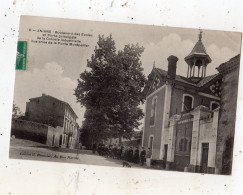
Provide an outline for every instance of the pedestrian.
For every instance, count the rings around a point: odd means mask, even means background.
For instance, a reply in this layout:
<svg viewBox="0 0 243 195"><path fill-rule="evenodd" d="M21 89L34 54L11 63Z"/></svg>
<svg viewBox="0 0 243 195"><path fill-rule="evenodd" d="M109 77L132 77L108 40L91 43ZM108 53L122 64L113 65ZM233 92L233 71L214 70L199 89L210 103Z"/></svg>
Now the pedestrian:
<svg viewBox="0 0 243 195"><path fill-rule="evenodd" d="M115 146L113 144L111 151L111 156L114 160L115 156Z"/></svg>
<svg viewBox="0 0 243 195"><path fill-rule="evenodd" d="M108 154L111 159L112 153L112 145L109 145L108 153L110 154Z"/></svg>
<svg viewBox="0 0 243 195"><path fill-rule="evenodd" d="M116 145L114 147L114 158L117 159L118 159L118 149Z"/></svg>
<svg viewBox="0 0 243 195"><path fill-rule="evenodd" d="M128 161L129 161L129 148L127 146L125 149L125 160Z"/></svg>
<svg viewBox="0 0 243 195"><path fill-rule="evenodd" d="M121 145L121 157L119 158L124 159L124 147L125 146Z"/></svg>
<svg viewBox="0 0 243 195"><path fill-rule="evenodd" d="M97 151L100 156L101 154L101 144L98 144L98 146Z"/></svg>
<svg viewBox="0 0 243 195"><path fill-rule="evenodd" d="M139 150L137 146L134 153L134 163L139 164Z"/></svg>
<svg viewBox="0 0 243 195"><path fill-rule="evenodd" d="M105 154L105 145L103 143L101 146L101 156L104 156Z"/></svg>
<svg viewBox="0 0 243 195"><path fill-rule="evenodd" d="M95 142L92 147L92 153L95 154L97 145L96 144Z"/></svg>
<svg viewBox="0 0 243 195"><path fill-rule="evenodd" d="M149 147L146 155L146 163L147 167L150 167L151 165L151 159L152 153L150 149Z"/></svg>
<svg viewBox="0 0 243 195"><path fill-rule="evenodd" d="M140 154L141 162L141 166L143 166L145 161L146 152L143 146L142 149L142 150Z"/></svg>
<svg viewBox="0 0 243 195"><path fill-rule="evenodd" d="M104 157L105 155L107 159L109 156L109 149L107 145L106 144L105 148Z"/></svg>
<svg viewBox="0 0 243 195"><path fill-rule="evenodd" d="M121 158L122 160L126 160L126 147L122 146L121 147L122 153L121 154Z"/></svg>
<svg viewBox="0 0 243 195"><path fill-rule="evenodd" d="M117 150L117 159L121 160L119 159L121 159L122 151L122 147L120 145Z"/></svg>
<svg viewBox="0 0 243 195"><path fill-rule="evenodd" d="M128 160L129 162L133 162L133 150L131 146L128 151Z"/></svg>

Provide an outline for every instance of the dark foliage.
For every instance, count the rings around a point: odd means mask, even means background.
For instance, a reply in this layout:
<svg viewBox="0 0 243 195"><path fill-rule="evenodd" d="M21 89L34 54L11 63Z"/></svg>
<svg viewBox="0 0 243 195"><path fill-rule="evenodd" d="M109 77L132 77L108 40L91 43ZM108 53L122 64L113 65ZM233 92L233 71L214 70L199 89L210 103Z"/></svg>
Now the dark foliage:
<svg viewBox="0 0 243 195"><path fill-rule="evenodd" d="M142 72L140 57L144 49L137 44L126 45L123 50L116 52L115 43L111 35L109 37L99 36L99 39L93 55L91 56L91 60L87 60L87 65L89 71L85 70L80 76L77 87L75 90L75 96L82 106L85 106L86 110L82 127L82 132L85 132L86 138L96 142L102 140L112 137L117 138L122 136L128 138L132 136L134 130L140 125L139 120L141 120L143 116L143 112L138 106L145 101L142 92L146 80L144 75Z"/></svg>

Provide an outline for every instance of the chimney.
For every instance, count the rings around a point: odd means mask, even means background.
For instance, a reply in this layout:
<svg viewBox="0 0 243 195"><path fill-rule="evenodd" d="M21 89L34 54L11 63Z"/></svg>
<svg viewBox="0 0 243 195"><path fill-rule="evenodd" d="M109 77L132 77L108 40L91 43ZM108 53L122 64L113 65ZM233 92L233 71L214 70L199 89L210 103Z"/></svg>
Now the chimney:
<svg viewBox="0 0 243 195"><path fill-rule="evenodd" d="M170 79L175 79L176 75L176 71L178 58L175 56L172 55L167 58L168 62L168 72L167 74Z"/></svg>

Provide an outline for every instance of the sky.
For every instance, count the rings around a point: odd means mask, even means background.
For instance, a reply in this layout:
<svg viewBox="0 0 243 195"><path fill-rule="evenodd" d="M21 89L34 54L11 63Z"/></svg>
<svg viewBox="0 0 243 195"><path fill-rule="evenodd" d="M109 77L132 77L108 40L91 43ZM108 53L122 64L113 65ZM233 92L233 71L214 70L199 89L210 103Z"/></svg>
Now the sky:
<svg viewBox="0 0 243 195"><path fill-rule="evenodd" d="M151 72L154 62L156 67L167 70L168 63L167 58L171 55L176 55L179 59L177 63L177 74L186 76L187 65L184 59L190 52L198 40L199 29L174 28L169 27L114 23L51 18L27 16L22 16L20 21L19 40L28 40L28 69L25 71L16 70L14 97L14 103L18 105L23 113L25 112L25 107L30 98L41 96L42 93L53 96L70 104L78 117L77 121L81 126L85 108L81 108L80 104L76 102L76 98L73 94L76 87L79 76L87 67L87 59L90 59L98 40L98 34L108 36L111 34L115 42L117 51L123 49L126 44L137 44L146 48L142 54L141 59L144 74L147 76ZM241 45L241 33L221 31L205 30L203 28L202 41L208 54L213 61L207 66L207 75L209 75L217 73L216 67L240 53ZM30 27L32 29L53 30L69 32L86 33L92 34L92 37L82 37L80 40L84 43L89 45L89 47L68 47L61 45L50 45L31 43L32 39L36 38L36 32L29 31Z"/></svg>

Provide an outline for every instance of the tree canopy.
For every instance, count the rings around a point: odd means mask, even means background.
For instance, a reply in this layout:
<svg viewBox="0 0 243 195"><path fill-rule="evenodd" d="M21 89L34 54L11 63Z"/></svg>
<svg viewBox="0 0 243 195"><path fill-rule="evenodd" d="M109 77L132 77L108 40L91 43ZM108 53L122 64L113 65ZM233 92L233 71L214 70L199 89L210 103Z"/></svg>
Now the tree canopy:
<svg viewBox="0 0 243 195"><path fill-rule="evenodd" d="M13 102L12 114L12 118L15 119L16 119L22 116L23 115L19 107L14 103Z"/></svg>
<svg viewBox="0 0 243 195"><path fill-rule="evenodd" d="M86 135L92 136L92 141L98 141L110 138L117 138L122 136L127 138L131 137L134 130L140 125L139 120L143 118L143 113L139 105L144 102L144 98L142 91L145 85L146 78L142 71L140 57L145 48L132 44L125 45L123 50L116 52L115 42L110 34L108 37L100 36L90 60L87 60L87 66L89 69L80 74L80 77L74 94L78 102L86 108L82 128Z"/></svg>

